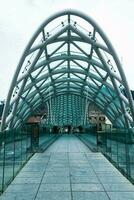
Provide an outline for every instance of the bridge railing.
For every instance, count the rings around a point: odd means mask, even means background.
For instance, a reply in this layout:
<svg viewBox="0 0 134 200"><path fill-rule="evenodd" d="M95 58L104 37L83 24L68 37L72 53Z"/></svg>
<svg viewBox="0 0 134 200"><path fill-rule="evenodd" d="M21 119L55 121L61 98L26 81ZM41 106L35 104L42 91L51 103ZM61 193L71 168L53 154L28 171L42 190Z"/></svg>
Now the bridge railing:
<svg viewBox="0 0 134 200"><path fill-rule="evenodd" d="M134 140L133 135L134 137L133 130L121 129L115 129L107 130L107 129L103 131L98 133L98 148L122 173L132 182L134 182Z"/></svg>
<svg viewBox="0 0 134 200"><path fill-rule="evenodd" d="M34 152L30 151L31 143L31 135L30 131L27 130L27 128L23 128L25 129L17 130L4 131L0 133L0 191L1 193L14 178L19 171L26 162L33 154L33 153Z"/></svg>
<svg viewBox="0 0 134 200"><path fill-rule="evenodd" d="M97 128L96 130L91 128L78 135L79 138L93 151L101 151L110 161L112 163L117 167L120 172L127 177L130 181L134 183L134 133L132 128L131 130L125 129L113 129L106 125L104 129L101 131L97 131Z"/></svg>
<svg viewBox="0 0 134 200"><path fill-rule="evenodd" d="M2 193L15 177L17 174L30 158L35 152L41 152L45 149L55 140L57 136L53 134L46 132L48 131L39 127L38 128L32 125L27 125L22 128L18 130L11 130L0 132L0 193Z"/></svg>

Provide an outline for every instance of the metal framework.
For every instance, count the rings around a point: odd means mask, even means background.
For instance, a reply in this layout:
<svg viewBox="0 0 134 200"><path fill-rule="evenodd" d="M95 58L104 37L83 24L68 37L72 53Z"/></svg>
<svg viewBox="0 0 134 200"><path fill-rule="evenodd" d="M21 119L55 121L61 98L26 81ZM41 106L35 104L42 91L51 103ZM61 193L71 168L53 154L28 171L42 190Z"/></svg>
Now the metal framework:
<svg viewBox="0 0 134 200"><path fill-rule="evenodd" d="M85 104L92 102L96 104L100 110L102 110L115 126L119 127L130 128L134 126L134 107L132 98L126 78L120 62L116 53L111 43L103 31L92 18L78 11L72 10L66 10L53 15L47 19L37 30L29 42L21 58L14 75L7 98L3 114L1 128L1 130L20 127L39 106L45 103L49 104L49 114L52 118L51 123L56 124L61 123L65 124L68 117L78 108L79 112L71 116L71 121L75 118L79 119L77 125L79 125L80 117L83 118L88 109L83 106L85 105L80 104L81 99L85 99ZM56 117L65 118L60 122L56 122ZM59 107L63 103L65 111ZM69 109L67 105L73 105ZM63 117L62 113L68 113ZM58 113L54 117L54 112ZM62 96L64 97L61 103Z"/></svg>
<svg viewBox="0 0 134 200"><path fill-rule="evenodd" d="M86 103L86 99L81 97L81 96L75 94L71 94L67 93L69 94L63 94L48 100L46 103L47 103L48 112L47 119L45 119L42 123L46 125L47 126L57 126L61 127L69 125L75 127L81 126L85 126L89 125L88 115L84 113L87 113L87 106L84 105L89 105Z"/></svg>

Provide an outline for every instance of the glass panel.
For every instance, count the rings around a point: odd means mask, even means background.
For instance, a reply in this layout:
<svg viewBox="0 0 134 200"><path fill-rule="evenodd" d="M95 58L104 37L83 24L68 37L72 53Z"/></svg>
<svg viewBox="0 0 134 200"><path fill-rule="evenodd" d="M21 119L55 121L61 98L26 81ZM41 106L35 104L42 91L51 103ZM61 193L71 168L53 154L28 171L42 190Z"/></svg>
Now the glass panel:
<svg viewBox="0 0 134 200"><path fill-rule="evenodd" d="M28 159L33 153L31 150L31 133L30 129L29 129L25 127L24 126L22 130L14 130L1 132L0 141L0 192L2 192L8 185L13 179L16 175L16 173L20 170L22 166Z"/></svg>
<svg viewBox="0 0 134 200"><path fill-rule="evenodd" d="M4 154L5 152L4 165L4 188L6 188L9 183L13 178L14 174L14 169L13 171L14 167L14 136L15 136L13 131L8 131L10 132L4 132L5 144L5 150Z"/></svg>
<svg viewBox="0 0 134 200"><path fill-rule="evenodd" d="M134 143L132 140L131 143L128 144L129 151L130 165L130 176L134 181Z"/></svg>
<svg viewBox="0 0 134 200"><path fill-rule="evenodd" d="M26 127L27 135L27 139L26 144L27 150L26 154L27 152L27 159L29 159L32 154L31 148L32 150L31 141L32 127L31 125L27 125Z"/></svg>
<svg viewBox="0 0 134 200"><path fill-rule="evenodd" d="M2 191L3 177L3 168L4 154L4 140L3 135L0 131L0 193Z"/></svg>
<svg viewBox="0 0 134 200"><path fill-rule="evenodd" d="M24 128L21 130L21 138L22 136L21 144L22 150L21 148L22 156L21 154L22 161L22 165L26 162L27 156L27 132L26 127L22 127Z"/></svg>
<svg viewBox="0 0 134 200"><path fill-rule="evenodd" d="M21 131L15 131L15 139L14 143L15 149L15 157L14 170L15 175L16 174L20 168L22 164L22 144Z"/></svg>
<svg viewBox="0 0 134 200"><path fill-rule="evenodd" d="M126 129L111 129L110 133L106 128L105 128L104 132L101 135L101 140L100 138L101 146L99 142L99 147L102 152L107 156L108 156L112 163L115 164L116 167L132 181L134 180L134 161L133 156L134 150L133 139L133 133L132 133Z"/></svg>
<svg viewBox="0 0 134 200"><path fill-rule="evenodd" d="M126 155L127 157L126 152L126 144L123 142L118 142L118 165L121 169L122 167L122 170L126 172L127 167L126 164L127 164L126 161Z"/></svg>

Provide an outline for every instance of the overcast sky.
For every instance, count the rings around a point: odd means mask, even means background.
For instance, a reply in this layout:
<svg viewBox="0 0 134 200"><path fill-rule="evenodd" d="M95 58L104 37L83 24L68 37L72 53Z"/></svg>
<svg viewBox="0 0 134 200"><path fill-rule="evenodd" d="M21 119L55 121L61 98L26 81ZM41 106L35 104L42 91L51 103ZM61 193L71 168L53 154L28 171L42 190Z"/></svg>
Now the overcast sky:
<svg viewBox="0 0 134 200"><path fill-rule="evenodd" d="M33 33L45 19L57 11L69 8L80 10L94 18L108 36L113 44L120 59L123 64L123 66L130 88L134 90L134 49L133 51L134 43L134 0L0 0L0 99L5 99L17 64L26 45Z"/></svg>

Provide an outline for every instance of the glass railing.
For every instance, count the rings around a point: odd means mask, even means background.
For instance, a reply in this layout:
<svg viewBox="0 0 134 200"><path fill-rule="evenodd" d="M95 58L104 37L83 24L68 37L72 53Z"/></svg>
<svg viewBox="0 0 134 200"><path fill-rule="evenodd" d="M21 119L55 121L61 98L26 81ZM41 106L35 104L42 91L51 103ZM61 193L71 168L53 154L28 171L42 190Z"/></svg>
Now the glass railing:
<svg viewBox="0 0 134 200"><path fill-rule="evenodd" d="M27 160L31 157L33 153L30 151L29 151L31 144L31 139L30 141L31 134L26 128L22 130L17 130L5 131L0 133L0 191L2 192L7 186L14 178L15 176Z"/></svg>
<svg viewBox="0 0 134 200"><path fill-rule="evenodd" d="M97 151L97 141L96 137L97 139L97 133L96 128L95 126L91 127L93 126L86 128L85 127L83 131L77 134L77 136L78 136L81 141L82 139L82 143L83 142L93 151Z"/></svg>
<svg viewBox="0 0 134 200"><path fill-rule="evenodd" d="M24 127L20 130L13 130L0 132L0 193L2 193L5 189L7 187L17 174L24 165L30 158L35 152L40 152L53 142L57 137L57 135L50 133L49 133L43 128L38 127L38 131L37 128L35 132L35 127L31 126L33 125L29 125ZM33 135L33 134L34 130L36 135ZM38 134L37 132L39 132L39 136ZM33 137L37 136L37 138ZM38 149L35 148L39 147L38 148Z"/></svg>
<svg viewBox="0 0 134 200"><path fill-rule="evenodd" d="M111 130L105 130L98 133L98 142L99 140L98 146L99 150L101 150L103 154L107 156L107 157L123 174L133 182L134 182L134 141L133 137L134 135L132 130L122 129L113 129Z"/></svg>
<svg viewBox="0 0 134 200"><path fill-rule="evenodd" d="M95 129L92 129L92 128L80 134L78 134L78 136L90 149L94 151L95 150L100 151L117 167L120 172L124 175L133 183L134 183L134 134L133 130L123 129L112 129L106 126L105 127L102 131L95 131Z"/></svg>

